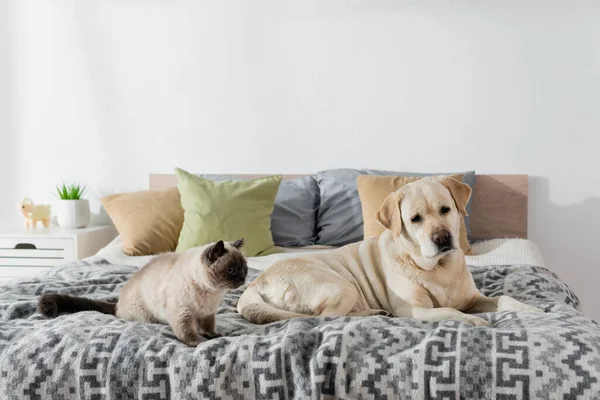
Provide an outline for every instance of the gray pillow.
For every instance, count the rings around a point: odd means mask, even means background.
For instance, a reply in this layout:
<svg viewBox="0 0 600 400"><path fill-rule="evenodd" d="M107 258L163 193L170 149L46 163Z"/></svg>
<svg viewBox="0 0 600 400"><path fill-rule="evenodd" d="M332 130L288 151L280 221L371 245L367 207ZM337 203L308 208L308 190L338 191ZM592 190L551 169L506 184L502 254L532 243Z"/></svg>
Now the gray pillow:
<svg viewBox="0 0 600 400"><path fill-rule="evenodd" d="M319 187L313 175L289 180L285 180L281 182L275 201L274 209L271 219L271 227L274 243L279 246L288 247L298 247L312 245L316 244L317 232L317 214L319 206Z"/></svg>
<svg viewBox="0 0 600 400"><path fill-rule="evenodd" d="M322 245L340 246L359 241L363 239L363 224L361 204L356 179L359 175L402 176L421 176L450 175L455 173L412 173L391 171L360 169L333 169L319 172L315 175L320 194L320 203L318 212L317 229L318 233L316 243ZM468 184L473 190L475 183L475 171L463 172L463 183ZM471 234L469 217L465 217L465 223L469 239ZM472 195L466 207L466 212L470 214L473 196Z"/></svg>
<svg viewBox="0 0 600 400"><path fill-rule="evenodd" d="M279 187L271 217L271 231L275 245L283 247L298 247L314 245L316 241L317 212L319 205L319 187L313 175L282 181ZM228 180L231 178L218 175L202 175L204 178L217 181Z"/></svg>

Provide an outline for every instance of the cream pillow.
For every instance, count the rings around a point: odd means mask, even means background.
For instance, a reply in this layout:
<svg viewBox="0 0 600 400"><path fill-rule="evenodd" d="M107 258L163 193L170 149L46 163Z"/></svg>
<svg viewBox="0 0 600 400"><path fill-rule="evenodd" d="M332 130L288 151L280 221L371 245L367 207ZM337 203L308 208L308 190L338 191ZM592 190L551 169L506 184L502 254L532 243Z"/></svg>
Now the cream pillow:
<svg viewBox="0 0 600 400"><path fill-rule="evenodd" d="M181 205L180 194L176 186L168 188L116 194L104 197L101 201L107 213L113 222L123 241L123 249L126 254L132 256L138 256L151 255L166 252L175 251L184 220L184 211Z"/></svg>
<svg viewBox="0 0 600 400"><path fill-rule="evenodd" d="M386 229L376 220L376 214L385 199L389 194L398 190L406 184L413 182L423 177L389 176L362 175L357 177L357 182L358 190L361 202L364 225L364 238L381 235ZM461 222L459 239L459 243L461 248L465 254L469 254L471 250L467 234L466 226L463 218ZM449 175L458 181L462 181L462 174Z"/></svg>

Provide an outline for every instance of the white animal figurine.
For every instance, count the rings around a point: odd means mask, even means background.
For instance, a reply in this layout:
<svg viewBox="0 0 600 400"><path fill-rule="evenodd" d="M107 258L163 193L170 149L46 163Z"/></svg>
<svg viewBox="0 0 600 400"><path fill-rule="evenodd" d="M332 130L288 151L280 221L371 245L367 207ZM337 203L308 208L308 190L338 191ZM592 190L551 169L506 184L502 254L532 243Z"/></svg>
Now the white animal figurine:
<svg viewBox="0 0 600 400"><path fill-rule="evenodd" d="M50 224L51 214L51 209L50 205L34 205L33 201L29 198L23 198L18 204L22 214L25 219L25 228L28 229L32 228L35 229L38 222L42 222L43 226L47 228Z"/></svg>

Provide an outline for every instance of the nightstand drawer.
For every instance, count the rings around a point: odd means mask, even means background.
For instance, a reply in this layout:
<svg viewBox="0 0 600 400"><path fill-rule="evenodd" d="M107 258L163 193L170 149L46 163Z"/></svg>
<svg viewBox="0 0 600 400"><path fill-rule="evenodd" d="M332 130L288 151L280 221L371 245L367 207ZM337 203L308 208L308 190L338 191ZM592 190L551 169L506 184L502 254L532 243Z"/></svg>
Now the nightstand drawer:
<svg viewBox="0 0 600 400"><path fill-rule="evenodd" d="M0 238L0 266L15 266L48 267L71 261L75 259L74 248L74 241L70 238L33 238Z"/></svg>

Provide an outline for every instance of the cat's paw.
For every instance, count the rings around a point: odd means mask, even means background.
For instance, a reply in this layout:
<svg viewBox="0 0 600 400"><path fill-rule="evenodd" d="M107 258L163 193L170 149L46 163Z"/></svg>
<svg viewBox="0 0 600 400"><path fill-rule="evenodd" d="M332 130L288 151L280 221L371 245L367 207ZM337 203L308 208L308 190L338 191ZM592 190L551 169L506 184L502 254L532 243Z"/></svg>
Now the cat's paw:
<svg viewBox="0 0 600 400"><path fill-rule="evenodd" d="M222 337L222 335L216 332L204 332L203 335L205 338L209 340L218 338Z"/></svg>
<svg viewBox="0 0 600 400"><path fill-rule="evenodd" d="M186 337L180 338L179 338L181 342L190 347L195 347L199 345L201 343L206 341L206 339L202 337L193 335L187 335Z"/></svg>
<svg viewBox="0 0 600 400"><path fill-rule="evenodd" d="M197 340L188 340L183 343L190 347L196 347L204 340L195 339Z"/></svg>

